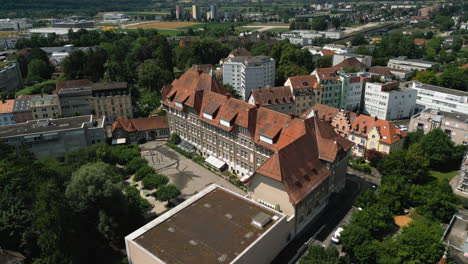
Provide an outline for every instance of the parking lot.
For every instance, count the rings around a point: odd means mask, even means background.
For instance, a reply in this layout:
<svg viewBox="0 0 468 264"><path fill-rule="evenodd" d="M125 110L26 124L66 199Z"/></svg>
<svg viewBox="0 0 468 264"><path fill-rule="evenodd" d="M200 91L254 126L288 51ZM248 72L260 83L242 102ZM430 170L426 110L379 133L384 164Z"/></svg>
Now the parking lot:
<svg viewBox="0 0 468 264"><path fill-rule="evenodd" d="M169 147L165 146L164 142L153 141L140 145L142 157L146 158L150 166L154 167L157 172L168 177L170 182L178 187L182 193L180 197L186 199L194 195L208 186L208 185L215 184L222 186L241 195L246 195L246 193L226 180L178 153Z"/></svg>

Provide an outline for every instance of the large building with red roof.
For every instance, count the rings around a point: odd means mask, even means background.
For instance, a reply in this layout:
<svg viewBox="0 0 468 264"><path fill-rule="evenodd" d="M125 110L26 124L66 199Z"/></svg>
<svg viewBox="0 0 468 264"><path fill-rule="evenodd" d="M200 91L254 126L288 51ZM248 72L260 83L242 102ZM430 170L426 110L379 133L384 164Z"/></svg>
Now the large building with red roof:
<svg viewBox="0 0 468 264"><path fill-rule="evenodd" d="M294 217L294 230L299 231L325 207L331 194L344 188L347 162L353 143L337 134L329 123L313 117L304 120L263 107L259 107L231 97L224 87L210 75L194 69L189 69L181 77L162 89L162 102L167 114L170 131L179 134L183 140L193 145L197 152L210 160L214 160L238 175L247 184L250 197L254 200Z"/></svg>
<svg viewBox="0 0 468 264"><path fill-rule="evenodd" d="M122 143L137 142L141 140L152 140L168 138L170 134L166 116L161 116L141 118L129 118L125 116L121 116L116 119L112 125L112 136L116 143Z"/></svg>

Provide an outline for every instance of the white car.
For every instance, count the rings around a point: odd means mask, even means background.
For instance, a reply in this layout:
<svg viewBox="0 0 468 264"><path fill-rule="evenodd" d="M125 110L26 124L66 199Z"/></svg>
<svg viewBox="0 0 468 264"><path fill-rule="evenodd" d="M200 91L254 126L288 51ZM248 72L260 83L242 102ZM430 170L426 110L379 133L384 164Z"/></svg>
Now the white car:
<svg viewBox="0 0 468 264"><path fill-rule="evenodd" d="M341 227L339 227L334 233L331 239L331 242L337 244L341 243L340 242L340 238L341 234L344 229Z"/></svg>
<svg viewBox="0 0 468 264"><path fill-rule="evenodd" d="M404 125L400 125L399 128L401 131L406 131L409 129Z"/></svg>

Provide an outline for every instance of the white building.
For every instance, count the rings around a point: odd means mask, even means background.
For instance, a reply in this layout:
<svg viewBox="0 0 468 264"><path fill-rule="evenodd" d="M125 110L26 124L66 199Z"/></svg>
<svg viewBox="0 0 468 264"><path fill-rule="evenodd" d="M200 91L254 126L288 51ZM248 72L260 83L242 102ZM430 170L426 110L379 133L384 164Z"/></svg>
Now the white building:
<svg viewBox="0 0 468 264"><path fill-rule="evenodd" d="M32 28L32 24L29 20L25 18L20 18L22 19L0 19L0 31L17 31L24 30Z"/></svg>
<svg viewBox="0 0 468 264"><path fill-rule="evenodd" d="M334 44L327 44L322 48L324 49L333 51L338 54L341 54L350 52L350 49L344 45Z"/></svg>
<svg viewBox="0 0 468 264"><path fill-rule="evenodd" d="M416 103L416 99L418 91L411 88L399 86L399 82L393 82L382 84L383 83L367 82L365 86L364 103L364 113L373 116L386 120L396 120L408 118L413 115Z"/></svg>
<svg viewBox="0 0 468 264"><path fill-rule="evenodd" d="M412 59L408 59L407 57L403 56L402 57L394 58L395 59L390 59L387 65L387 67L391 68L404 70L411 71L424 71L429 69L438 64L434 62L420 60Z"/></svg>
<svg viewBox="0 0 468 264"><path fill-rule="evenodd" d="M402 84L405 87L410 87L418 91L416 103L416 107L415 111L416 113L420 112L425 109L429 108L447 112L455 112L459 113L468 114L468 92L451 89L442 87L425 84L418 82L409 82Z"/></svg>
<svg viewBox="0 0 468 264"><path fill-rule="evenodd" d="M343 53L339 54L335 54L333 57L333 66L334 66L344 61L345 59L354 57L355 58L362 63L370 67L372 62L372 56L362 55L358 54L346 53Z"/></svg>
<svg viewBox="0 0 468 264"><path fill-rule="evenodd" d="M239 57L231 58L223 63L223 83L231 85L241 95L244 100L246 100L250 94L252 89L265 87L267 85L274 86L275 82L275 63L274 59L266 56L237 56Z"/></svg>
<svg viewBox="0 0 468 264"><path fill-rule="evenodd" d="M108 13L103 15L103 21L106 22L118 22L129 21L129 20L128 16L122 13Z"/></svg>
<svg viewBox="0 0 468 264"><path fill-rule="evenodd" d="M295 31L286 32L282 34L281 35L281 39L287 39L293 44L300 44L304 46L307 45L312 45L314 39L322 38L339 39L343 38L344 34L342 31L323 31L301 30L293 30Z"/></svg>
<svg viewBox="0 0 468 264"><path fill-rule="evenodd" d="M342 90L341 95L342 97L340 101L341 102L340 107L342 109L355 112L361 110L362 106L362 97L366 82L370 80L371 74L367 73L353 73L349 74L345 73L340 74L340 78L342 86Z"/></svg>

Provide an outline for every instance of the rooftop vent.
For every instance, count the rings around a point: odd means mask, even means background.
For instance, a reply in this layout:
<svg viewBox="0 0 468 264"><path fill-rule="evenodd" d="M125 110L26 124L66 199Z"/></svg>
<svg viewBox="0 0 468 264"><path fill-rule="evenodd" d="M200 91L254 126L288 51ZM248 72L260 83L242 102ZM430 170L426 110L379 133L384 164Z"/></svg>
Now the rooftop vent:
<svg viewBox="0 0 468 264"><path fill-rule="evenodd" d="M227 255L225 254L221 255L218 259L218 262L223 262L227 259Z"/></svg>
<svg viewBox="0 0 468 264"><path fill-rule="evenodd" d="M271 216L263 212L259 212L256 216L252 218L252 220L251 224L256 227L260 229L264 228L271 220Z"/></svg>

